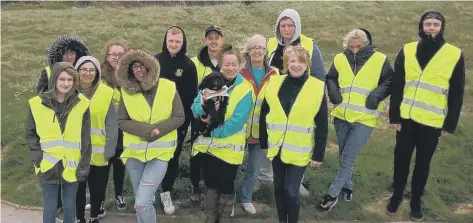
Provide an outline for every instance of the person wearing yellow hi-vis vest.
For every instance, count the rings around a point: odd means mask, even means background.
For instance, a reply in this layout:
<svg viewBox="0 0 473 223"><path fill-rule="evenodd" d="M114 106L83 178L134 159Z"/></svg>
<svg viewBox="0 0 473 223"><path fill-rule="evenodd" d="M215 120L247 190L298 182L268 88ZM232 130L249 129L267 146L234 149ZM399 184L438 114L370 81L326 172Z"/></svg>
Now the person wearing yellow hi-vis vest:
<svg viewBox="0 0 473 223"><path fill-rule="evenodd" d="M58 201L62 200L64 222L76 222L75 200L78 183L85 181L89 172L91 151L89 100L77 91L78 81L78 75L71 63L59 62L52 66L52 71L47 90L29 100L29 110L26 122L26 143L30 150L30 156L41 187L44 201L43 223L55 223ZM58 188L62 189L58 195Z"/></svg>
<svg viewBox="0 0 473 223"><path fill-rule="evenodd" d="M309 52L309 62L311 63L311 67L308 72L311 76L323 78L325 75L324 64L322 55L314 40L302 34L301 20L297 11L293 9L284 9L279 15L275 25L274 30L276 37L273 37L268 40L267 49L267 56L269 59L269 64L283 71L283 53L285 48L289 46L301 46Z"/></svg>
<svg viewBox="0 0 473 223"><path fill-rule="evenodd" d="M261 109L259 135L260 148L265 151L272 162L274 177L274 192L277 210L278 222L289 222L294 223L298 222L301 204L299 188L307 166L316 167L320 166L323 161L328 132L328 118L327 103L325 97L325 79L321 79L310 76L308 72L310 65L309 53L302 47L296 45L286 48L283 59L286 70L282 71L287 75L272 76L268 83Z"/></svg>
<svg viewBox="0 0 473 223"><path fill-rule="evenodd" d="M55 63L60 62L68 62L75 66L77 60L81 57L90 55L89 50L82 40L74 36L63 35L58 38L50 47L48 50L47 61L48 65L41 71L41 74L36 87L36 92L39 93L48 89L49 77L52 75L51 68Z"/></svg>
<svg viewBox="0 0 473 223"><path fill-rule="evenodd" d="M92 152L90 166L90 171L87 180L79 183L76 200L76 216L79 222L86 222L85 217L86 196L87 184L90 192L90 223L97 223L100 214L105 215L104 204L110 169L109 163L109 159L114 156L117 141L118 127L117 112L113 100L113 89L101 82L100 73L101 68L98 60L91 56L85 56L78 59L75 67L79 74L79 91L91 101L89 107L91 119L91 136Z"/></svg>
<svg viewBox="0 0 473 223"><path fill-rule="evenodd" d="M336 55L327 75L327 87L330 100L334 105L331 115L334 119L334 123L339 149L339 167L337 173L332 182L320 205L321 211L330 211L338 202L338 198L341 192L344 200L348 201L352 200L353 194L353 185L352 180L354 164L356 157L368 140L373 130L380 118L384 109L384 105L383 100L389 96L393 70L386 56L375 49L370 32L365 29L353 29L344 37L343 44L344 52Z"/></svg>
<svg viewBox="0 0 473 223"><path fill-rule="evenodd" d="M103 66L100 74L102 82L106 84L113 89L113 100L117 109L119 104L121 94L120 93L120 87L117 82L115 74L119 60L124 55L128 48L126 44L120 41L115 41L111 40L106 44L104 52L105 52ZM113 170L113 179L115 194L115 205L117 209L121 210L126 209L127 205L123 196L123 189L125 174L125 167L123 163L120 158L123 151L123 133L120 128L118 131L118 137L115 150L115 154L109 161L110 166Z"/></svg>
<svg viewBox="0 0 473 223"><path fill-rule="evenodd" d="M268 166L271 171L271 162L265 156L259 145L259 116L261 108L261 104L263 100L268 81L271 76L279 75L279 70L271 66L267 63L266 48L267 42L264 36L257 34L248 39L243 51L243 57L246 61L246 63L240 72L243 77L252 84L256 100L254 103L252 111L248 119L247 129L249 137L247 141L248 156L246 166L246 172L240 189L239 200L243 209L248 213L255 214L256 210L252 203L252 197L253 191L257 178L262 183L272 183L272 170L269 177L262 174L260 171L260 166Z"/></svg>
<svg viewBox="0 0 473 223"><path fill-rule="evenodd" d="M395 73L393 79L389 116L390 122L396 131L396 143L394 154L393 194L387 207L387 211L391 214L396 213L402 201L404 189L407 182L412 155L415 147L416 154L411 186L410 218L415 221L421 220L423 216L421 205L421 198L428 179L431 160L441 137L454 132L457 126L462 107L465 84L465 64L462 50L446 42L443 37L445 26L445 18L440 12L430 11L423 14L419 22L418 31L420 41L412 42L403 46L396 58L394 66Z"/></svg>
<svg viewBox="0 0 473 223"><path fill-rule="evenodd" d="M121 155L121 159L125 165L129 175L134 194L137 223L156 223L156 211L153 206L154 196L166 173L168 161L172 158L177 145L177 128L183 124L185 116L182 104L174 82L160 77L160 71L159 62L147 51L136 49L129 49L119 62L118 69L116 73L117 82L121 88L121 98L118 110L118 123L123 132L123 144L124 150Z"/></svg>
<svg viewBox="0 0 473 223"><path fill-rule="evenodd" d="M200 135L193 144L193 153L200 153L204 160L204 182L207 189L205 199L205 210L206 218L205 222L230 222L232 217L235 199L235 194L234 183L239 166L243 161L245 150L245 144L247 136L247 120L252 109L254 97L253 89L250 83L241 76L240 72L240 57L238 51L228 46L221 53L219 59L219 65L221 68L221 72L214 72L208 75L220 77L228 88L228 102L226 108L224 123L214 129L208 134ZM195 118L199 118L208 123L211 117L201 118L206 115L203 104L206 98L211 96L200 92L193 102L192 109ZM220 104L216 104L217 111Z"/></svg>

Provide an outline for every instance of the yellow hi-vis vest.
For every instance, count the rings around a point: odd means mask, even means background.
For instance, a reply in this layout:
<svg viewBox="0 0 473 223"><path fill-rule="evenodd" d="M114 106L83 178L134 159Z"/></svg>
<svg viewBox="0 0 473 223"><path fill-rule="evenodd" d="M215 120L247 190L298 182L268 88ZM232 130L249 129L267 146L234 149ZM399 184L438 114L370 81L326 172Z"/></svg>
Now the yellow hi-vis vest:
<svg viewBox="0 0 473 223"><path fill-rule="evenodd" d="M115 87L114 89L113 87L108 85L106 81L103 79L102 78L100 82L105 85L111 88L112 88L113 92L113 99L115 107L118 108L120 100L121 94L120 95L120 90L117 88Z"/></svg>
<svg viewBox="0 0 473 223"><path fill-rule="evenodd" d="M288 75L275 76L270 79L268 86L266 90L265 98L269 106L270 110L266 117L268 138L268 150L267 157L271 160L281 151L281 159L284 163L299 166L306 166L310 162L314 145L315 147L314 137L316 125L314 119L319 110L324 97L325 83L322 81L311 76L307 79L294 102L288 117L286 115L278 97L278 93L283 82Z"/></svg>
<svg viewBox="0 0 473 223"><path fill-rule="evenodd" d="M381 117L384 106L384 102L381 102L378 106L377 110L372 110L365 107L366 100L369 95L378 85L379 80L386 55L378 52L375 52L363 66L355 76L346 57L343 53L337 54L334 59L334 65L339 74L338 80L343 99L342 103L335 107L331 114L333 116L351 123L357 122L371 127L375 127L380 117Z"/></svg>
<svg viewBox="0 0 473 223"><path fill-rule="evenodd" d="M152 124L161 122L171 117L173 107L172 107L175 94L176 94L176 87L174 82L161 78L159 80L159 85L157 89L152 108L149 105L142 93L129 94L125 89L121 90L124 103L130 118L135 121ZM121 156L122 161L126 164L127 158L134 158L144 163L156 159L168 161L172 158L177 144L177 130L175 130L153 142L148 142L135 135L123 131L123 142L124 150Z"/></svg>
<svg viewBox="0 0 473 223"><path fill-rule="evenodd" d="M454 69L461 55L461 50L453 45L446 43L439 50L431 59L423 70L419 65L416 56L417 46L418 42L414 42L404 45L405 65L405 83L402 103L400 107L401 117L404 119L411 119L421 124L436 128L442 128L447 112L447 106L449 86L449 81L452 75Z"/></svg>
<svg viewBox="0 0 473 223"><path fill-rule="evenodd" d="M313 48L314 40L301 34L300 37L300 42L301 46L309 52L310 60L311 62L312 60ZM268 40L267 49L267 58L271 58L276 50L278 46L278 41L276 37L273 37ZM308 73L310 74L310 69L308 69Z"/></svg>
<svg viewBox="0 0 473 223"><path fill-rule="evenodd" d="M50 79L51 75L51 67L50 66L46 66L45 68L47 75L48 81Z"/></svg>
<svg viewBox="0 0 473 223"><path fill-rule="evenodd" d="M191 58L196 67L197 73L198 84L200 84L205 76L209 75L212 71L212 68L204 65L205 64L202 64L197 57L195 57Z"/></svg>
<svg viewBox="0 0 473 223"><path fill-rule="evenodd" d="M202 135L197 138L193 145L193 155L196 155L198 152L207 153L207 152L224 161L227 163L236 165L238 164L242 164L243 160L247 135L247 124L246 121L241 131L234 134L230 136L224 138L204 137ZM253 91L253 87L251 85L248 81L244 80L244 82L235 86L233 90L230 94L229 100L225 116L225 121L229 120L232 116L238 104L248 93Z"/></svg>
<svg viewBox="0 0 473 223"><path fill-rule="evenodd" d="M77 182L76 172L81 156L81 146L82 126L83 116L89 105L89 101L83 94L78 94L80 101L72 108L68 115L63 134L61 131L60 124L57 118L52 118L56 115L54 110L43 105L42 100L38 95L29 100L29 103L36 127L36 131L40 139L41 148L43 152L43 156L39 167L35 167L35 173L38 174L40 172L44 173L52 169L58 162L62 161L64 169L61 177L68 182Z"/></svg>
<svg viewBox="0 0 473 223"><path fill-rule="evenodd" d="M110 104L112 100L113 94L113 89L100 82L93 96L90 101L91 130L91 142L92 146L91 165L98 166L104 166L108 165L108 161L105 158L106 133L105 128L105 121Z"/></svg>

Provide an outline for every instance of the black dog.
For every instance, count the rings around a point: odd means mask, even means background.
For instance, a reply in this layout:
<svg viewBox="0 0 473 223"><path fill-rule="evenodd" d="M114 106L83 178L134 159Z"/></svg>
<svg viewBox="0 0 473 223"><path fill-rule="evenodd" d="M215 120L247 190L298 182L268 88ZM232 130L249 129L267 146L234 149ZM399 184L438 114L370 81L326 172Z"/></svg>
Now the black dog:
<svg viewBox="0 0 473 223"><path fill-rule="evenodd" d="M226 110L228 103L228 94L220 94L222 93L226 93L226 87L223 78L219 72L213 72L204 78L198 88L202 95L205 99L202 107L205 113L206 114L198 118L194 119L192 126L191 138L187 141L192 143L201 135L209 137L211 131L224 123L225 116ZM203 122L201 119L207 119L210 115L210 118L208 123ZM217 111L216 106L215 106L218 101L219 107ZM212 92L208 94L210 90Z"/></svg>

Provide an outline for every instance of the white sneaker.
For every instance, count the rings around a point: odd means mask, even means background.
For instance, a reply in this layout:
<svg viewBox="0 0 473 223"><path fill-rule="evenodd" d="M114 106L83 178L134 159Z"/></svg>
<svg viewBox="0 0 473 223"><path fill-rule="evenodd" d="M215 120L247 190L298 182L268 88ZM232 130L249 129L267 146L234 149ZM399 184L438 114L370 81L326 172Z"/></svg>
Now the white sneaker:
<svg viewBox="0 0 473 223"><path fill-rule="evenodd" d="M302 197L306 197L309 196L310 193L301 183L300 186L299 190L300 194Z"/></svg>
<svg viewBox="0 0 473 223"><path fill-rule="evenodd" d="M86 203L85 210L86 211L90 211L91 208L91 204L89 202L87 205Z"/></svg>
<svg viewBox="0 0 473 223"><path fill-rule="evenodd" d="M164 207L164 211L166 215L170 215L174 214L175 210L175 206L174 208L170 194L169 190L168 192L160 193L161 201Z"/></svg>
<svg viewBox="0 0 473 223"><path fill-rule="evenodd" d="M256 214L256 210L253 204L251 203L241 203L241 205L245 212L249 213L250 214Z"/></svg>

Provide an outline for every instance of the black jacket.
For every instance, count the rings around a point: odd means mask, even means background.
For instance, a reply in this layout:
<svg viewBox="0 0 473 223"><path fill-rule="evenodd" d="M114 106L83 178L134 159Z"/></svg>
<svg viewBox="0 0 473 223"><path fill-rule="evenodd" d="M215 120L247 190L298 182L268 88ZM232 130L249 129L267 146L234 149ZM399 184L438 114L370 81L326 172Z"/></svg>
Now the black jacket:
<svg viewBox="0 0 473 223"><path fill-rule="evenodd" d="M328 112L327 103L325 95L324 96L319 111L314 118L316 125L314 143L315 141L315 146L313 150L312 159L316 161L322 162L323 160L326 147L328 131ZM288 74L282 84L278 93L278 97L285 112L287 117L289 116L289 112L301 89L303 85L308 78L308 73L299 78L294 78ZM266 128L267 124L266 121L266 117L270 110L269 105L265 99L262 104L259 123L259 132L260 136L259 140L261 149L268 149L268 136Z"/></svg>
<svg viewBox="0 0 473 223"><path fill-rule="evenodd" d="M421 39L417 47L416 57L421 68L424 69L427 64L437 52L445 43L443 36L445 25L445 18L440 13L431 11L424 14L419 21L419 36ZM460 58L456 64L449 82L449 86L447 102L447 109L448 111L442 129L453 134L457 126L463 102L465 82L465 68L464 55L462 53ZM397 55L394 66L395 72L392 85L392 93L390 103L390 109L389 113L390 123L395 124L401 124L400 107L403 97L403 92L405 84L405 57L403 47ZM442 24L440 33L435 36L433 36L423 32L423 22L427 16L430 16L435 14L435 18L441 20Z"/></svg>
<svg viewBox="0 0 473 223"><path fill-rule="evenodd" d="M366 107L373 110L377 108L380 102L389 96L391 92L390 90L393 73L393 70L387 58L386 59L382 68L380 77L378 83L378 87L371 92L366 101ZM361 69L368 60L375 52L375 47L372 45L367 45L359 50L355 56L348 48L344 53L347 58L355 77ZM342 95L340 91L340 86L338 81L339 75L336 69L334 64L332 64L326 77L327 81L328 95L331 102L336 105L342 103Z"/></svg>
<svg viewBox="0 0 473 223"><path fill-rule="evenodd" d="M181 29L183 36L183 44L181 50L175 56L171 57L166 45L167 30L165 34L161 53L158 54L154 57L160 62L160 77L168 79L175 82L178 93L181 99L185 114L185 121L181 128L186 131L193 116L191 109L192 103L198 92L197 83L197 71L193 62L186 56L187 42L185 33L180 27L172 26Z"/></svg>

